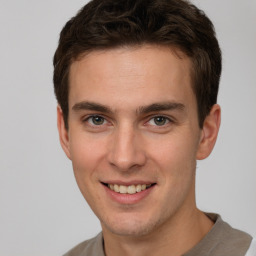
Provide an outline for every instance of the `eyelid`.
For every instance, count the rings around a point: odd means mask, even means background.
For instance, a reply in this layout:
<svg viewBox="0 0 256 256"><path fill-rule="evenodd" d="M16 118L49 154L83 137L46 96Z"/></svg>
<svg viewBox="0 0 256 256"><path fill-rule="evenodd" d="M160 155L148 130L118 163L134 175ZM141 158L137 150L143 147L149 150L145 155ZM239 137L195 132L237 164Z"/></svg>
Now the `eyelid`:
<svg viewBox="0 0 256 256"><path fill-rule="evenodd" d="M106 125L106 123L110 123L108 119L108 118L101 114L93 113L95 114L89 114L85 116L83 116L81 120L82 120L82 123L86 123L86 122L92 127L100 127ZM99 117L104 119L104 123L100 125L95 125L87 121L91 118L93 118L94 117Z"/></svg>
<svg viewBox="0 0 256 256"><path fill-rule="evenodd" d="M157 117L162 117L166 119L167 121L167 123L161 126L156 125L152 125L150 126L155 126L159 128L163 127L161 128L163 128L167 126L167 125L175 122L174 118L172 118L169 116L162 114L156 114L149 116L147 119L146 124L148 123L153 119Z"/></svg>
<svg viewBox="0 0 256 256"><path fill-rule="evenodd" d="M96 116L92 116L88 118L87 119L88 123L90 119L91 120L90 124L94 126L95 125L96 126L100 126L105 124L107 120L104 118L100 116L94 115ZM96 118L96 117L102 119L103 123L98 125L93 123L93 119Z"/></svg>
<svg viewBox="0 0 256 256"><path fill-rule="evenodd" d="M93 113L92 114L88 114L82 117L81 119L82 123L83 123L87 122L92 127L99 127L97 128L104 126L102 125L111 124L113 123L109 120L110 119L103 114ZM146 125L153 119L157 117L162 117L166 119L167 121L167 123L161 126L153 125L150 126L156 126L160 128L161 127L163 128L167 126L168 124L175 123L175 119L174 118L169 116L170 115L160 114L153 114L146 117L146 122L143 124ZM96 117L96 116L100 117L104 119L104 123L101 125L95 125L88 122L88 120L91 118Z"/></svg>
<svg viewBox="0 0 256 256"><path fill-rule="evenodd" d="M174 118L173 118L168 115L164 114L151 114L153 115L149 115L147 118L148 120L158 117L163 117L171 121L174 121Z"/></svg>

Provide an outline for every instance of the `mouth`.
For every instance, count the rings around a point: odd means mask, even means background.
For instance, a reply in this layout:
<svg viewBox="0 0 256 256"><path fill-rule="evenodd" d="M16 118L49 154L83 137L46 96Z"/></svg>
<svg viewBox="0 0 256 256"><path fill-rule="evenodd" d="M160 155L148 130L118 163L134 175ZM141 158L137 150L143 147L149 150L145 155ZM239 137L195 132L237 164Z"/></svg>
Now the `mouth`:
<svg viewBox="0 0 256 256"><path fill-rule="evenodd" d="M117 193L124 194L134 194L139 193L152 187L156 185L156 183L148 184L132 184L127 186L125 185L114 184L102 183L103 185L107 187L111 190Z"/></svg>

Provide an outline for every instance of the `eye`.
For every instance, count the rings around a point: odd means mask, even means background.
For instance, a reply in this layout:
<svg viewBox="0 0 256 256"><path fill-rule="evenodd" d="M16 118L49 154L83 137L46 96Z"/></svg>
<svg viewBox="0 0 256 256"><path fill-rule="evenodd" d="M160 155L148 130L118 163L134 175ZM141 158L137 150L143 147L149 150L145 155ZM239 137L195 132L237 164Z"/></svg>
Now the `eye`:
<svg viewBox="0 0 256 256"><path fill-rule="evenodd" d="M155 116L155 117L149 120L149 123L150 125L163 126L171 121L167 118L163 116Z"/></svg>
<svg viewBox="0 0 256 256"><path fill-rule="evenodd" d="M105 124L106 122L105 118L102 117L97 115L93 115L95 116L91 116L86 119L86 121L92 125L100 126L101 125Z"/></svg>

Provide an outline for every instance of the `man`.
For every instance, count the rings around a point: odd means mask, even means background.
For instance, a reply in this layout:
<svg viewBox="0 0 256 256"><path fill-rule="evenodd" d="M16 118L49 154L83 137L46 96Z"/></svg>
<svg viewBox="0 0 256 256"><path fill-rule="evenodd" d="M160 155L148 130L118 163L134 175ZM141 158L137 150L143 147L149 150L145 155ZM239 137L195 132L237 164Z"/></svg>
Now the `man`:
<svg viewBox="0 0 256 256"><path fill-rule="evenodd" d="M67 156L72 162L76 180L83 195L101 223L102 231L98 236L79 245L66 254L79 256L86 255L112 256L121 255L213 255L237 256L247 254L253 238L244 232L233 229L216 214L207 214L197 209L195 199L195 179L196 161L206 158L211 153L217 138L221 115L220 106L216 103L221 69L221 54L212 23L202 12L188 2L180 0L95 0L90 2L73 18L66 24L61 33L59 44L54 57L54 80L55 92L58 102L58 126L61 145Z"/></svg>

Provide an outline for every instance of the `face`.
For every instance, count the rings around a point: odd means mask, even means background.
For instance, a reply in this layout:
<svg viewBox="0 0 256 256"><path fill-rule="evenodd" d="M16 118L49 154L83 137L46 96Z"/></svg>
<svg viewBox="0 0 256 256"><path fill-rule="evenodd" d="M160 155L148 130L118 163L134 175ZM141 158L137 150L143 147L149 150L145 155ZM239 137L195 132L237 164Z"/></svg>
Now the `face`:
<svg viewBox="0 0 256 256"><path fill-rule="evenodd" d="M59 127L62 146L68 157L72 160L74 172L78 185L84 197L101 222L103 231L123 235L141 235L153 232L162 225L167 225L187 212L195 209L194 183L195 175L196 159L199 153L203 136L198 124L197 108L195 96L192 90L190 73L191 65L190 60L181 53L177 54L168 48L152 46L145 46L137 48L126 48L92 52L71 65L70 78L69 110L68 131L64 127L61 110L58 111Z"/></svg>

